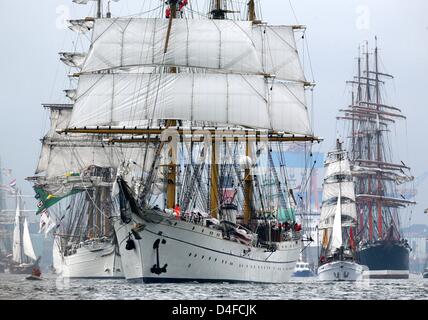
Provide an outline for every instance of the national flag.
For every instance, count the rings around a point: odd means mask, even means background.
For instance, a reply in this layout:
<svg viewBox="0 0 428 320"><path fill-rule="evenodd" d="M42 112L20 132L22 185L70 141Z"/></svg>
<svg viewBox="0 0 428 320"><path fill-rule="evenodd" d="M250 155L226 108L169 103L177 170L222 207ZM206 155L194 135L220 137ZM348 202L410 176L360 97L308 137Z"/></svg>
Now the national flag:
<svg viewBox="0 0 428 320"><path fill-rule="evenodd" d="M62 196L56 196L51 194L47 192L42 188L35 185L34 189L36 193L35 198L40 200L37 205L38 209L39 208L35 215L37 215L41 213L46 209L54 205L61 200L69 196L84 191L82 190L73 190L67 194L66 194Z"/></svg>

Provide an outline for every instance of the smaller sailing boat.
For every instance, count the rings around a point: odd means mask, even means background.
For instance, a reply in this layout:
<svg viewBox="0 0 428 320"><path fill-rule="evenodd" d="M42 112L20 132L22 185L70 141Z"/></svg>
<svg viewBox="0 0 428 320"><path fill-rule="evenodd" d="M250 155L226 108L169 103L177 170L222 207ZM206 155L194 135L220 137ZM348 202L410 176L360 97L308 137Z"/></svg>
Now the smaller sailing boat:
<svg viewBox="0 0 428 320"><path fill-rule="evenodd" d="M21 223L22 219L21 212L21 197L19 192L17 189L16 194L16 208L15 223L13 237L13 251L12 258L10 262L8 267L11 274L28 274L32 273L33 269L38 268L38 264L41 257L37 258L35 253L30 235L27 219L25 217L23 224Z"/></svg>
<svg viewBox="0 0 428 320"><path fill-rule="evenodd" d="M351 173L349 160L346 152L342 148L342 144L337 139L337 150L329 152L325 164L326 169L323 187L323 204L321 212L320 224L319 228L323 233L323 241L319 261L318 276L320 280L327 281L355 281L363 279L363 274L368 268L357 263L355 257L355 250L352 229L356 224L356 209L354 184ZM349 240L344 242L344 238ZM347 242L349 246L345 247Z"/></svg>

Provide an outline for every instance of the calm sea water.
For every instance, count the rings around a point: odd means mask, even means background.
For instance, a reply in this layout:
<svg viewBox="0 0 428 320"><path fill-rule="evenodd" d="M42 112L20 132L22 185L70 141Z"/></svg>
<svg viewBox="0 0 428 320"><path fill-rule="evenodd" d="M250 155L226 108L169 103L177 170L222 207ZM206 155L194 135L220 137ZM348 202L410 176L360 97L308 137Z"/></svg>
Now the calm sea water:
<svg viewBox="0 0 428 320"><path fill-rule="evenodd" d="M415 300L428 299L428 279L424 279L420 276L412 275L409 280L373 280L356 283L319 283L316 278L293 278L289 283L277 285L251 284L230 284L226 283L214 284L200 284L196 283L182 284L169 284L149 285L137 283L131 283L124 280L70 280L47 274L44 281L27 281L23 275L0 274L0 299L27 299L44 300L54 299L71 300L103 300L107 299L136 300L202 300L206 299L221 300L309 300L313 299L320 300L339 300L394 299Z"/></svg>

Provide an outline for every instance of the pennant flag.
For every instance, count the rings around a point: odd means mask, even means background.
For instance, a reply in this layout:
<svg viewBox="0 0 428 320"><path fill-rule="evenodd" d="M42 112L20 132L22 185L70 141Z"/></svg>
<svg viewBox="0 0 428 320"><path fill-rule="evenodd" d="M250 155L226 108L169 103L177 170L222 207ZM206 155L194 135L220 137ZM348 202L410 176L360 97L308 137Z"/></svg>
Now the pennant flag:
<svg viewBox="0 0 428 320"><path fill-rule="evenodd" d="M15 187L17 182L16 179L13 179L9 184L10 187L13 188Z"/></svg>
<svg viewBox="0 0 428 320"><path fill-rule="evenodd" d="M40 200L37 205L38 209L36 213L36 215L40 214L41 213L46 209L54 205L61 200L67 197L78 193L83 192L83 190L73 190L67 194L63 196L55 196L47 192L43 189L40 187L35 186L34 189L36 193L35 198L39 200Z"/></svg>

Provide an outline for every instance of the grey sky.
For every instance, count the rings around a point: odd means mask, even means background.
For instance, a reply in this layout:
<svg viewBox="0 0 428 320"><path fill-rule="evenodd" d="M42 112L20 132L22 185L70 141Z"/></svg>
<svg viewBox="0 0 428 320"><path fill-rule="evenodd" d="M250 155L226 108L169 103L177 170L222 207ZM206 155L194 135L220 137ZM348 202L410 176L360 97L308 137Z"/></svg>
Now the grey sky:
<svg viewBox="0 0 428 320"><path fill-rule="evenodd" d="M428 171L428 155L425 131L428 117L426 80L428 71L428 1L424 0L298 0L292 2L299 23L308 26L307 37L314 74L317 85L315 92L315 132L326 139L320 149L325 152L333 145L337 132L335 119L338 109L346 106L350 99L345 82L353 76L358 46L365 40L374 41L374 36L378 35L383 65L396 77L389 95L390 103L401 107L408 120L398 126L392 136L397 154L397 160L402 160L413 168L413 174L417 177ZM0 153L4 166L12 169L19 183L27 193L32 194L31 185L23 180L27 176L32 175L35 169L40 149L39 140L47 129L48 121L47 113L39 106L43 102L64 102L62 90L68 88L67 70L58 59L58 52L70 50L76 35L67 29L57 28L66 7L70 9L70 17L79 18L88 15L88 7L75 5L69 0L56 1L52 0L35 1L15 0L0 2L0 12L2 48L0 52L1 81L0 90ZM291 10L288 0L263 0L263 20L276 24L295 24L296 20ZM423 209L427 207L428 179L419 185L417 199L419 203L413 210L412 223L428 223L428 216L423 214ZM137 13L141 9L143 0L122 0L113 5L113 14Z"/></svg>

